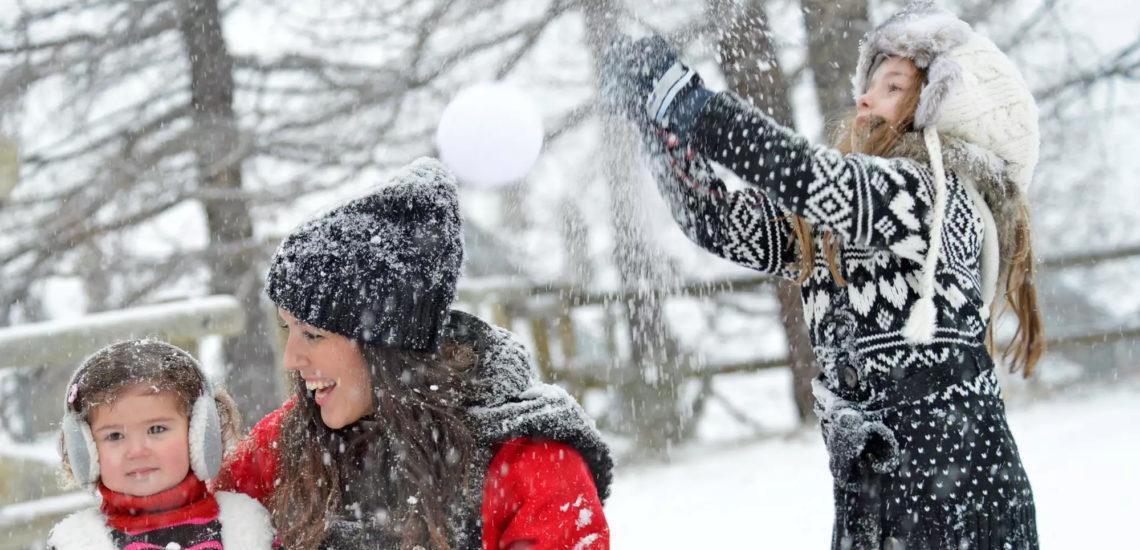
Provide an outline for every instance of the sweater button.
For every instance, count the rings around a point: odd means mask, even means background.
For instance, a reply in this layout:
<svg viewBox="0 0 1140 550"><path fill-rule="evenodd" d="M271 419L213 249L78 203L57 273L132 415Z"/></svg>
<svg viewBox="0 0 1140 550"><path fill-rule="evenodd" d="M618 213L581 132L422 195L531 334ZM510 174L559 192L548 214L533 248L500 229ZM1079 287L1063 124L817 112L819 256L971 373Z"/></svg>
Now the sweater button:
<svg viewBox="0 0 1140 550"><path fill-rule="evenodd" d="M842 340L846 340L850 332L848 325L844 323L840 323L835 329L837 339Z"/></svg>
<svg viewBox="0 0 1140 550"><path fill-rule="evenodd" d="M180 544L176 542L170 542L165 546L165 550L181 550L181 547L182 548Z"/></svg>
<svg viewBox="0 0 1140 550"><path fill-rule="evenodd" d="M887 537L883 543L883 550L905 550L906 544L901 540L895 537Z"/></svg>
<svg viewBox="0 0 1140 550"><path fill-rule="evenodd" d="M859 378L856 369L852 366L846 366L843 370L843 383L849 388L855 388L858 384Z"/></svg>

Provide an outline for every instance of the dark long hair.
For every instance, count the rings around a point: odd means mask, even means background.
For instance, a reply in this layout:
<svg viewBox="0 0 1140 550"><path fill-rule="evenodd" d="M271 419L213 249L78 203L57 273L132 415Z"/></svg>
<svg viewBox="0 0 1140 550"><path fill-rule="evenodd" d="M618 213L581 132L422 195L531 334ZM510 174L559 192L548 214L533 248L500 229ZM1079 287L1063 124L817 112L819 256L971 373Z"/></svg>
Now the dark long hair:
<svg viewBox="0 0 1140 550"><path fill-rule="evenodd" d="M327 523L336 519L368 519L397 539L400 548L409 549L416 546L449 550L459 525L455 525L453 509L475 501L468 488L467 465L475 449L475 441L462 415L475 387L466 375L477 359L472 349L447 341L437 354L419 353L360 343L361 353L370 370L374 411L356 423L336 431L329 428L321 420L320 411L297 373L292 376L297 403L284 417L279 442L281 448L280 479L270 507L279 538L288 548L315 549L323 538Z"/></svg>

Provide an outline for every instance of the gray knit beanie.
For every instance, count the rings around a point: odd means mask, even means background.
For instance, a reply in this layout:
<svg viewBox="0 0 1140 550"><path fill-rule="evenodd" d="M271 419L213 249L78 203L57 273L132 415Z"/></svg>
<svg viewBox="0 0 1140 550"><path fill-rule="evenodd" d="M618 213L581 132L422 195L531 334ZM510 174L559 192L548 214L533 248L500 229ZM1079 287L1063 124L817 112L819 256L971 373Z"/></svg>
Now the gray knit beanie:
<svg viewBox="0 0 1140 550"><path fill-rule="evenodd" d="M366 196L354 200L302 225L282 241L271 262L267 284L268 298L302 322L355 340L403 349L436 352L452 301L463 258L462 228L455 177L436 159L421 158L399 170L390 181Z"/></svg>

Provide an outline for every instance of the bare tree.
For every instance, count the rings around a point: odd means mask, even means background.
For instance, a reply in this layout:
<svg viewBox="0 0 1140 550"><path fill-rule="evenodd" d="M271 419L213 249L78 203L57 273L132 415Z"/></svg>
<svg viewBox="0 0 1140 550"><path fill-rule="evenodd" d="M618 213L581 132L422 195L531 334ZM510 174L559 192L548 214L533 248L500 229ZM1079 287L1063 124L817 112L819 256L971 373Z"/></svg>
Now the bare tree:
<svg viewBox="0 0 1140 550"><path fill-rule="evenodd" d="M0 94L7 101L35 102L24 95L33 90L61 93L60 113L46 133L48 141L29 139L26 179L43 186L14 200L5 227L15 234L12 244L0 250L7 282L0 310L7 321L40 279L55 275L81 278L92 291L93 309L123 307L149 292L207 267L214 275L209 291L241 295L247 304L247 330L226 342L231 388L242 397L245 413L258 418L280 402L271 349L265 344L264 315L259 304L260 279L253 267L251 214L243 200L203 199L211 247L188 254L205 261L188 263L185 256L168 264L153 256L125 254L111 258L99 253L100 244L123 253L128 234L213 189L240 190L243 152L237 145L237 125L233 110L233 66L221 33L221 18L216 1L77 3L52 8L24 9L15 21L19 39L1 48L6 63ZM80 23L87 16L109 21L105 35L92 34ZM82 257L102 260L94 266L75 262ZM147 82L141 93L134 87Z"/></svg>
<svg viewBox="0 0 1140 550"><path fill-rule="evenodd" d="M401 2L347 2L313 14L255 2L220 3L216 0L112 0L23 7L9 18L0 47L0 100L25 158L21 182L4 204L0 224L0 323L26 322L44 280L71 276L87 283L88 310L116 309L161 298L173 288L234 294L246 305L247 330L224 343L227 377L247 419L256 420L281 401L261 289L264 265L277 237L257 230L258 220L312 192L377 178L380 172L430 150L435 118L451 91L477 71L486 76L507 76L535 46L543 31L569 9L569 2L525 3L527 18L501 16L525 4L513 0ZM246 7L276 11L299 39L271 55L234 54L222 36L230 14ZM154 234L173 225L205 229ZM343 55L345 51L381 52L373 57Z"/></svg>
<svg viewBox="0 0 1140 550"><path fill-rule="evenodd" d="M820 109L825 121L832 121L844 111L852 108L850 79L856 68L859 40L870 29L867 0L851 0L843 2L834 2L826 0L800 0L808 39L807 66L811 71ZM789 333L789 354L792 358L796 401L802 419L814 418L814 414L805 411L808 403L812 402L810 382L818 373L818 367L813 358L809 364L803 354L807 353L803 346L811 344L804 329L793 344ZM793 297L781 288L780 299L785 308L785 320L794 315L797 322L804 326L802 304L798 295L794 297L801 307L794 311L788 309Z"/></svg>
<svg viewBox="0 0 1140 550"><path fill-rule="evenodd" d="M721 68L731 90L752 102L783 125L794 128L794 115L789 98L789 88L780 65L762 1L738 2L730 0L711 0L709 8L713 19L725 22L720 32L717 48ZM799 417L804 423L814 419L811 380L819 373L804 317L802 301L798 287L789 281L777 281L776 287L787 344L787 353L793 375L793 395Z"/></svg>
<svg viewBox="0 0 1140 550"><path fill-rule="evenodd" d="M859 40L870 29L867 0L857 0L838 2L831 0L800 0L807 34L807 67L811 70L821 111L826 120L832 119L853 106L850 81L856 66Z"/></svg>
<svg viewBox="0 0 1140 550"><path fill-rule="evenodd" d="M648 225L640 209L634 207L640 186L633 184L644 176L640 164L629 161L641 151L638 139L627 125L608 117L603 117L601 162L610 196L610 218L614 231L613 263L617 266L623 287L646 289L625 305L629 314L628 324L631 356L628 364L620 365L615 376L617 399L616 421L611 423L623 429L631 429L641 450L650 455L662 454L682 437L684 416L679 404L680 370L683 359L663 317L663 304L655 298L654 289L664 288L669 278L669 266L647 233ZM583 0L581 4L586 20L586 40L599 66L605 50L616 36L618 17L623 7L613 0Z"/></svg>
<svg viewBox="0 0 1140 550"><path fill-rule="evenodd" d="M233 108L235 90L233 60L222 34L222 21L217 0L178 0L178 29L185 46L190 75L190 124L195 138L191 145L196 161L197 188L205 190L219 190L221 196L202 198L209 235L209 246L225 249L253 240L253 223L248 200L227 192L242 190L242 161L247 153L241 140L239 124ZM250 251L224 256L213 256L207 264L211 277L210 284L212 293L235 295L242 303L246 314L246 327L242 334L227 338L225 344L227 386L232 393L241 397L242 411L246 418L259 419L279 406L282 389L276 374L275 355L264 335L268 333L267 316L262 313L261 302L262 280L257 267L259 259Z"/></svg>

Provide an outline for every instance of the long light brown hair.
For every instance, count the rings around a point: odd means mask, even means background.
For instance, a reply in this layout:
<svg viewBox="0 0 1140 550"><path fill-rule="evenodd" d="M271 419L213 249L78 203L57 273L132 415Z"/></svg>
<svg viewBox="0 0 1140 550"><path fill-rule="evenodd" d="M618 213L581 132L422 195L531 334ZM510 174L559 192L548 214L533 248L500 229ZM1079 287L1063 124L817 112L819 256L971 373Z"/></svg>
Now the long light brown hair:
<svg viewBox="0 0 1140 550"><path fill-rule="evenodd" d="M1023 377L1028 378L1046 349L1046 338L1035 286L1035 263L1032 249L1028 210L1023 202L1018 205L1010 234L1001 241L1000 248L1003 252L1013 250L1012 256L1007 254L1002 260L1003 269L999 276L999 288L1004 289L1005 303L998 309L996 300L991 309L991 320L987 335L986 345L992 352L996 348L994 333L997 322L1006 311L1013 311L1018 321L1017 329L1010 343L1002 353L1002 359L1010 364L1010 372L1022 371Z"/></svg>
<svg viewBox="0 0 1140 550"><path fill-rule="evenodd" d="M1007 311L1012 310L1018 320L1018 327L1010 343L1002 353L1002 360L1008 362L1010 372L1022 371L1024 377L1029 377L1045 349L1045 335L1034 282L1034 266L1028 211L1022 202L1015 211L1004 215L1013 216L1013 220L996 220L998 226L1013 227L1012 231L999 231L1000 249L1004 255L998 281L1005 300L995 300L991 308L991 321L987 333L986 344L992 356L996 348L993 332L997 320ZM925 70L917 69L916 85L908 87L899 106L904 116L894 126L881 120L872 120L864 132L854 132L856 113L851 112L834 125L832 141L836 149L845 154L859 153L883 157L893 157L897 145L908 132L914 132L914 117L926 77ZM815 264L815 245L810 224L800 216L791 215L792 230L788 247L798 246L800 261L791 267L800 272L796 282L801 284L810 274ZM830 232L824 232L822 248L832 276L841 287L847 284L836 261L839 248L839 238ZM1004 209L990 207L995 217L999 217Z"/></svg>
<svg viewBox="0 0 1140 550"><path fill-rule="evenodd" d="M892 125L874 116L862 131L856 132L856 113L852 111L833 125L832 142L837 150L844 154L859 153L884 157L890 156L894 148L907 132L913 131L914 117L919 102L922 86L926 81L925 71L917 68L915 83L907 88L905 95L900 101L900 111L904 114L896 125ZM815 263L815 245L810 224L800 216L790 215L792 230L788 244L789 248L798 245L800 262L790 267L800 272L795 282L802 283L810 275ZM841 287L847 283L836 261L839 248L839 238L829 231L823 234L823 250L832 276Z"/></svg>
<svg viewBox="0 0 1140 550"><path fill-rule="evenodd" d="M324 537L325 523L337 519L360 519L346 514L346 504L374 521L379 513L384 527L404 549L416 547L449 549L455 535L454 506L473 503L466 468L476 445L462 415L476 386L464 375L477 359L472 349L449 342L435 355L394 349L363 343L359 347L371 374L374 411L356 424L336 431L329 428L321 421L320 411L297 372L292 376L297 403L284 417L279 440L281 451L280 481L270 505L278 537L287 548L315 549ZM361 510L360 502L343 502L349 484L367 488L371 501L364 504L373 510Z"/></svg>

